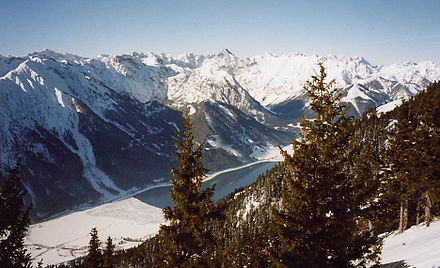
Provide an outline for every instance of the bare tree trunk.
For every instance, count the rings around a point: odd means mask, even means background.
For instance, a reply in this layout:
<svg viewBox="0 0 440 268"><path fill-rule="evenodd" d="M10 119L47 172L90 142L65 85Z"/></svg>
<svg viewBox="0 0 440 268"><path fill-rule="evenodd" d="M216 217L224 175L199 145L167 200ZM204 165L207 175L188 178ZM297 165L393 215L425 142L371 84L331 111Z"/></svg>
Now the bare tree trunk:
<svg viewBox="0 0 440 268"><path fill-rule="evenodd" d="M400 207L399 220L399 224L398 233L402 233L403 231L403 213L404 215L403 210L404 210L403 207L403 202L401 199L400 203Z"/></svg>
<svg viewBox="0 0 440 268"><path fill-rule="evenodd" d="M425 215L424 219L425 221L426 227L429 227L432 220L431 207L432 209L432 201L428 190L424 193L425 205Z"/></svg>
<svg viewBox="0 0 440 268"><path fill-rule="evenodd" d="M416 226L419 225L420 221L420 217L419 206L417 206L416 222Z"/></svg>
<svg viewBox="0 0 440 268"><path fill-rule="evenodd" d="M405 231L407 226L408 220L408 200L406 199L400 201L400 209L399 226L398 233L403 233L404 229Z"/></svg>
<svg viewBox="0 0 440 268"><path fill-rule="evenodd" d="M421 210L421 206L420 202L418 202L416 210L417 211L416 218L416 225L419 225L423 217L423 215L420 215L421 213L420 214Z"/></svg>
<svg viewBox="0 0 440 268"><path fill-rule="evenodd" d="M405 199L404 202L404 213L403 217L404 217L403 227L403 231L407 229L408 223L408 215L409 211L408 206L408 199Z"/></svg>

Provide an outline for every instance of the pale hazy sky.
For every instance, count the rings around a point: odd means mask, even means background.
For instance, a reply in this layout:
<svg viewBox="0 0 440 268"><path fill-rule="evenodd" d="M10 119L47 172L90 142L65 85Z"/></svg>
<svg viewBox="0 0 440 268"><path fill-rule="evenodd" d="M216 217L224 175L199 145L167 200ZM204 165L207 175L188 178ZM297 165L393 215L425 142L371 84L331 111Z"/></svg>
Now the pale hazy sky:
<svg viewBox="0 0 440 268"><path fill-rule="evenodd" d="M301 52L308 54L329 55L363 56L373 64L387 64L411 60L415 61L430 60L440 63L440 1L380 0L320 1L306 0L302 1L260 0L247 1L231 0L169 0L120 1L104 0L18 0L12 1L0 0L0 54L20 56L47 48L63 53L67 52L80 55L93 57L99 54L112 54L132 52L163 52L175 55L189 52L198 53L217 53L226 47L238 56L247 57L268 52L278 54Z"/></svg>

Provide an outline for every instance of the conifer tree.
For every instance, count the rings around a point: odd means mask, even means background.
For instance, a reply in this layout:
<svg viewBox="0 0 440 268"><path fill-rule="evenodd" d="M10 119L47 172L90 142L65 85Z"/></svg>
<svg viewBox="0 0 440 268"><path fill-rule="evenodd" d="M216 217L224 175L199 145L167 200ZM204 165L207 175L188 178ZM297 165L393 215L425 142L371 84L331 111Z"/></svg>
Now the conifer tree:
<svg viewBox="0 0 440 268"><path fill-rule="evenodd" d="M103 252L103 268L113 268L115 264L114 256L114 252L115 246L110 236L107 238L106 245L106 246Z"/></svg>
<svg viewBox="0 0 440 268"><path fill-rule="evenodd" d="M415 165L418 168L414 171L414 175L417 176L417 183L419 198L424 209L423 219L427 227L429 227L432 220L432 214L434 191L440 187L440 181L438 177L440 173L438 157L439 157L438 144L440 141L436 136L431 134L427 125L421 125L414 133L415 138L414 141L416 147L417 145L417 150L414 156ZM420 217L416 220L419 221Z"/></svg>
<svg viewBox="0 0 440 268"><path fill-rule="evenodd" d="M364 120L357 120L355 127L356 131L349 141L350 145L350 157L353 163L347 163L351 168L352 183L356 190L353 193L355 202L359 204L362 209L362 213L360 221L364 222L365 228L371 230L379 228L374 223L378 221L380 216L377 213L381 204L379 201L380 194L382 161L381 156L381 141L379 132L384 132L375 110L371 110L364 115Z"/></svg>
<svg viewBox="0 0 440 268"><path fill-rule="evenodd" d="M41 260L37 263L37 268L43 268L43 259L39 259Z"/></svg>
<svg viewBox="0 0 440 268"><path fill-rule="evenodd" d="M437 177L440 172L440 121L439 116L440 112L438 83L432 83L427 89L416 96L404 102L392 112L393 119L388 128L387 143L383 155L384 162L383 173L385 178L384 193L381 199L397 203L401 206L398 212L399 226L397 231L402 232L414 221L414 208L417 207L416 212L415 223L418 224L422 219L428 227L432 219L432 211L439 194L440 182Z"/></svg>
<svg viewBox="0 0 440 268"><path fill-rule="evenodd" d="M102 252L100 247L101 243L98 237L98 233L96 227L95 227L91 229L88 250L88 254L86 257L84 266L87 268L97 268L102 267L103 263L103 259Z"/></svg>
<svg viewBox="0 0 440 268"><path fill-rule="evenodd" d="M417 180L415 160L417 153L417 149L414 142L414 138L412 134L416 128L416 120L411 110L409 103L404 102L398 110L397 118L392 123L390 127L387 146L383 154L384 164L384 173L386 177L385 191L385 195L396 200L400 204L399 219L398 233L402 233L408 226L409 222L409 201L414 198L418 189L417 184Z"/></svg>
<svg viewBox="0 0 440 268"><path fill-rule="evenodd" d="M182 130L176 133L178 137L175 141L178 150L176 155L179 165L172 168L173 177L172 182L173 186L170 192L174 207L167 207L163 209L164 217L169 223L166 225L161 225L159 233L161 242L162 252L162 260L166 267L190 267L207 265L211 260L210 255L214 254L209 250L215 242L213 235L207 227L206 223L215 216L215 211L212 199L214 188L202 189L202 182L207 171L202 162L202 155L203 145L196 146L192 132L191 119L187 111L183 116Z"/></svg>
<svg viewBox="0 0 440 268"><path fill-rule="evenodd" d="M426 225L429 226L433 218L432 211L434 206L434 202L438 197L438 189L440 189L440 182L439 178L440 170L440 121L438 117L440 113L440 107L434 103L422 103L422 106L427 105L427 107L423 107L421 111L417 111L416 116L416 130L411 133L412 139L412 143L415 149L414 155L412 156L414 164L412 165L414 169L413 172L417 179L417 183L415 185L418 189L417 193L424 209L423 217L422 217ZM428 88L429 89L436 85L435 84ZM417 217L417 222L420 220Z"/></svg>
<svg viewBox="0 0 440 268"><path fill-rule="evenodd" d="M9 267L13 268L17 267L31 267L31 257L24 247L24 240L30 222L29 215L29 208L25 206L23 198L24 198L26 192L21 180L20 171L20 165L18 162L15 167L9 172L9 177L4 182L0 191L0 267Z"/></svg>
<svg viewBox="0 0 440 268"><path fill-rule="evenodd" d="M281 209L274 212L274 221L280 243L278 251L275 255L274 260L276 266L287 267L348 267L353 266L353 261L358 259L360 267L365 264L361 261L377 241L368 231L360 231L357 225L357 220L362 213L353 193L356 189L350 176L347 148L351 133L352 119L346 116L346 107L338 105L342 94L338 89L334 88L335 80L327 82L324 66L321 62L319 76L313 76L304 89L308 92L310 107L316 114L316 118L312 120L305 118L301 121L302 130L300 139L292 141L293 149L293 154L282 151L286 166L290 168L293 175L287 176L283 183L281 205Z"/></svg>

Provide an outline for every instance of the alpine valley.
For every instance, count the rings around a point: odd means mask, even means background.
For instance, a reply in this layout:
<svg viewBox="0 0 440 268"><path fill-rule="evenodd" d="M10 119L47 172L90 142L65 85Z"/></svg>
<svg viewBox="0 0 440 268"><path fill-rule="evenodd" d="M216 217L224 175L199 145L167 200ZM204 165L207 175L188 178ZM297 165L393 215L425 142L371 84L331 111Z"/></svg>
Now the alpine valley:
<svg viewBox="0 0 440 268"><path fill-rule="evenodd" d="M135 53L113 56L101 55L95 58L88 58L46 50L23 57L0 57L0 173L5 174L18 158L22 163L23 180L34 212L33 219L43 219L85 204L96 204L126 196L146 187L168 181L170 177L169 164L174 162L176 150L172 138L181 122L181 114L186 108L192 116L194 133L198 142L205 143L204 160L207 168L216 171L253 162L276 146L288 144L298 134L298 122L309 104L303 87L309 78L318 72L318 62L324 62L329 78L336 80L336 86L342 89L344 94L343 102L351 104L350 114L357 117L369 109L384 105L384 110L421 91L432 82L440 79L440 65L427 61L418 63L408 62L386 66L374 66L361 57L327 56L306 55L297 53L279 56L268 54L247 58L239 58L228 50L212 55L187 54L175 57L164 54L142 54Z"/></svg>

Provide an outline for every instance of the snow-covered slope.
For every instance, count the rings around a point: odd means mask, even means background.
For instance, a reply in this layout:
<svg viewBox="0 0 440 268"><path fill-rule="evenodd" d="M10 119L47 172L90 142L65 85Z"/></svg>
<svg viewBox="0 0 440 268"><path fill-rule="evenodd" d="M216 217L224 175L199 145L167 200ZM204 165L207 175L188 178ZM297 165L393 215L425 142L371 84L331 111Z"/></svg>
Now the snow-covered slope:
<svg viewBox="0 0 440 268"><path fill-rule="evenodd" d="M422 224L412 227L401 234L391 233L384 241L381 258L382 258L381 263L389 263L403 260L409 267L426 268L436 267L440 266L440 221L434 221L429 228Z"/></svg>
<svg viewBox="0 0 440 268"><path fill-rule="evenodd" d="M81 74L83 84L96 82L103 86L131 96L144 103L153 100L167 100L175 103L198 103L206 101L222 102L233 105L241 109L259 106L268 107L277 106L293 99L305 99L303 87L310 76L318 72L317 62L325 62L328 79L336 79L336 85L346 92L345 101L352 103L358 112L363 112L367 106L377 106L393 100L414 95L431 82L440 79L440 65L427 61L418 63L408 62L386 66L374 66L362 57L328 56L307 55L296 53L279 56L268 54L247 58L239 58L227 49L215 55L202 55L186 54L175 57L164 54L141 54L135 53L112 56L101 55L94 59L84 58L68 54L63 55L47 50L21 58L13 57L0 57L0 75L4 76L10 71L14 71L24 61L39 61L48 64L49 60L53 61L51 71L63 73L63 70L75 68L75 75ZM42 74L43 80L46 74Z"/></svg>
<svg viewBox="0 0 440 268"><path fill-rule="evenodd" d="M104 243L108 236L111 236L117 250L136 246L147 238L155 234L159 229L160 224L165 223L162 214L162 210L144 203L135 198L128 199L103 205L87 210L73 213L66 216L41 223L33 225L32 224L25 242L36 264L39 260L43 259L45 265L50 264L56 264L77 258L83 256L87 253L87 247L90 237L89 233L93 227L97 227L99 239Z"/></svg>
<svg viewBox="0 0 440 268"><path fill-rule="evenodd" d="M145 67L152 78L144 79L127 78L123 73L107 66L106 62L70 55L63 55L47 50L42 52L32 54L25 58L0 59L2 74L0 81L0 173L4 173L18 158L22 158L24 182L37 217L43 217L86 202L108 200L134 187L152 184L154 180L168 177L168 166L174 158L175 147L171 139L180 121L180 113L154 101L158 94L152 87L155 67ZM145 93L142 100L148 99L149 103L143 103L128 95L143 87Z"/></svg>
<svg viewBox="0 0 440 268"><path fill-rule="evenodd" d="M225 50L215 56L204 61L199 67L187 72L182 72L175 76L169 79L170 90L168 92L168 98L179 103L197 103L205 101L214 101L226 103L234 105L240 108L246 104L242 102L249 102L249 93L235 80L233 72L234 68L239 59L229 52L231 51Z"/></svg>
<svg viewBox="0 0 440 268"><path fill-rule="evenodd" d="M268 54L251 58L248 63L249 68L241 69L238 74L239 80L245 87L249 88L250 94L264 105L274 105L293 98L303 97L304 93L303 88L306 82L313 75L317 74L318 71L317 62L324 62L330 79L336 79L338 87L343 87L348 84L352 84L355 79L369 77L374 71L374 67L362 58L358 57L354 58L330 56L328 57L320 57L315 55L309 56L300 53L278 56Z"/></svg>

